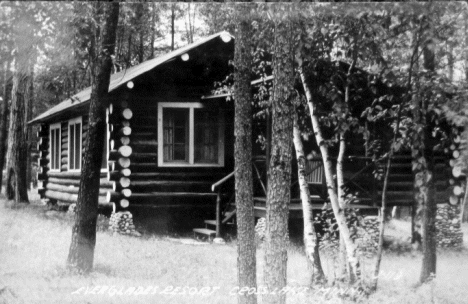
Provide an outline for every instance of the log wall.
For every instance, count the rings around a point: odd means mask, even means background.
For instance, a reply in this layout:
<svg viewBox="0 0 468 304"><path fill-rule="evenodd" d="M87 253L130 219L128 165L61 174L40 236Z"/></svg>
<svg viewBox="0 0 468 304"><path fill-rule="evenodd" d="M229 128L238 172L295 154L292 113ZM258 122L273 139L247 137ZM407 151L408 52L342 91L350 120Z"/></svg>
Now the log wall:
<svg viewBox="0 0 468 304"><path fill-rule="evenodd" d="M221 167L169 167L159 168L158 163L157 120L158 101L168 101L181 102L181 97L163 96L155 91L135 90L125 89L115 93L109 106L106 110L106 118L108 130L108 171L101 174L100 205L105 206L114 206L119 209L142 205L156 207L196 205L214 205L216 196L211 190L211 185L228 174L233 170L233 138L227 134L233 133L232 113L225 111L225 166ZM40 158L41 172L38 174L44 185L40 191L42 197L50 200L71 203L76 202L79 184L80 172L68 172L68 119L61 121L62 139L61 154L61 172L49 172L49 141L48 124L44 124L40 139L42 153ZM82 129L83 149L86 145L88 124L88 118L85 114L82 118ZM225 106L224 99L220 104L210 101L216 106ZM182 99L192 102L198 100L193 98Z"/></svg>
<svg viewBox="0 0 468 304"><path fill-rule="evenodd" d="M38 163L39 167L38 176L38 180L42 182L42 186L38 191L42 198L51 201L69 204L78 202L77 201L81 172L68 172L69 140L68 127L69 119L61 121L61 159L59 171L50 171L50 139L49 124L45 123L39 127L38 135L39 139L37 149L39 153ZM99 207L112 207L110 198L115 188L115 183L108 181L106 173L101 173L101 187L99 195ZM86 147L88 124L88 119L87 115L82 115L82 147ZM85 154L83 148L82 156Z"/></svg>

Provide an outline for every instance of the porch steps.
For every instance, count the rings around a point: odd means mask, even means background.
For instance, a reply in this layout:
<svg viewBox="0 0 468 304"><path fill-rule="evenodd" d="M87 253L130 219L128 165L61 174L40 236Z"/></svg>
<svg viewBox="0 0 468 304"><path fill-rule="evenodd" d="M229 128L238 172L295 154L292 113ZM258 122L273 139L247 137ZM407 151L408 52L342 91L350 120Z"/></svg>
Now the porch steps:
<svg viewBox="0 0 468 304"><path fill-rule="evenodd" d="M202 235L207 238L211 243L212 239L216 236L216 231L206 228L195 228L193 229L194 237L196 240L197 238L197 234L200 235Z"/></svg>
<svg viewBox="0 0 468 304"><path fill-rule="evenodd" d="M193 231L195 233L201 234L210 237L216 235L216 231L206 228L194 228Z"/></svg>
<svg viewBox="0 0 468 304"><path fill-rule="evenodd" d="M206 220L204 221L205 225L209 225L216 226L216 220Z"/></svg>

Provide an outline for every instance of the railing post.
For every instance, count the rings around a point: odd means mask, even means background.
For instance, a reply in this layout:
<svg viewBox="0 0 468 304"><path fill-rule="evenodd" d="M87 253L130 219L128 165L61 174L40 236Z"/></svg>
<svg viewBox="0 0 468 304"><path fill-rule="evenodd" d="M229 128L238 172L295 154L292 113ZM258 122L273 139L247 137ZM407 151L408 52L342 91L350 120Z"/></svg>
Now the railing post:
<svg viewBox="0 0 468 304"><path fill-rule="evenodd" d="M216 238L221 238L221 197L221 187L218 187L216 203Z"/></svg>

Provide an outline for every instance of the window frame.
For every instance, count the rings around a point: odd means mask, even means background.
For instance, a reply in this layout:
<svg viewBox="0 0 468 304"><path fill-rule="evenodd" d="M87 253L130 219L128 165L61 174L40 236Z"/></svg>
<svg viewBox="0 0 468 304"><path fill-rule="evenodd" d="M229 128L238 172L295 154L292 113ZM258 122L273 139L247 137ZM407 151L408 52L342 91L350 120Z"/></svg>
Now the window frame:
<svg viewBox="0 0 468 304"><path fill-rule="evenodd" d="M196 102L160 102L158 106L158 167L224 167L224 132L225 128L224 121L224 111L219 108L218 121L218 163L194 163L195 153L194 133L195 121L195 114L194 116L195 109L201 109L207 107L206 103ZM188 127L189 131L188 138L189 151L188 156L189 162L164 162L163 123L163 112L165 108L180 108L189 109L189 118Z"/></svg>
<svg viewBox="0 0 468 304"><path fill-rule="evenodd" d="M68 120L68 164L67 168L69 172L81 172L82 166L82 162L83 153L82 155L83 141L83 127L82 116L76 118ZM79 142L80 146L78 150L80 154L79 161L79 169L70 169L71 159L71 141L70 126L78 124L79 122L81 126L80 129L80 138ZM76 143L76 138L75 141Z"/></svg>
<svg viewBox="0 0 468 304"><path fill-rule="evenodd" d="M106 136L104 146L106 150L106 153L102 156L106 158L106 167L104 168L101 167L101 171L102 173L106 173L109 172L109 160L110 148L109 144L110 138L110 125L107 123L105 124L106 128ZM105 115L108 116L108 114ZM107 118L106 121L108 121ZM102 167L102 164L101 165Z"/></svg>
<svg viewBox="0 0 468 304"><path fill-rule="evenodd" d="M62 133L61 126L61 122L57 122L59 123L50 124L49 129L49 143L50 141L49 148L49 153L50 157L49 164L49 170L52 172L60 172L61 170L61 159L62 151L61 147L62 143L62 137L61 139ZM52 161L52 153L54 153L52 145L52 131L58 129L59 131L59 141L60 139L59 146L59 154L58 156L59 160L59 164L58 168L53 169L52 166L53 162Z"/></svg>

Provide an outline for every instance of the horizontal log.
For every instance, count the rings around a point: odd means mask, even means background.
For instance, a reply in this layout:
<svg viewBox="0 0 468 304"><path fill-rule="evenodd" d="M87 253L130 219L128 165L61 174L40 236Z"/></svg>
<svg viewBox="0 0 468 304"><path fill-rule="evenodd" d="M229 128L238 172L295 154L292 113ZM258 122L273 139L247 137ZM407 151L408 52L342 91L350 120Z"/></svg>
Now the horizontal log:
<svg viewBox="0 0 468 304"><path fill-rule="evenodd" d="M75 186L79 186L80 182L80 179L59 178L55 177L49 177L48 182L49 182L62 185L71 186L69 185ZM107 180L107 178L100 178L100 187L103 188L113 188L115 183L111 181Z"/></svg>
<svg viewBox="0 0 468 304"><path fill-rule="evenodd" d="M131 174L131 170L127 168L125 169L121 169L120 171L114 170L116 171L109 171L108 174L108 180L110 180L115 181L120 179L120 177L129 177Z"/></svg>
<svg viewBox="0 0 468 304"><path fill-rule="evenodd" d="M127 177L121 177L119 180L119 185L124 188L125 188L129 187L131 182L129 178Z"/></svg>
<svg viewBox="0 0 468 304"><path fill-rule="evenodd" d="M130 138L127 136L122 136L120 139L120 143L125 146L129 145L130 143Z"/></svg>
<svg viewBox="0 0 468 304"><path fill-rule="evenodd" d="M131 164L131 162L129 158L119 158L117 162L118 165L122 168L129 168Z"/></svg>
<svg viewBox="0 0 468 304"><path fill-rule="evenodd" d="M121 156L125 157L129 157L132 153L132 148L129 146L122 146L118 149L118 153L119 152Z"/></svg>
<svg viewBox="0 0 468 304"><path fill-rule="evenodd" d="M46 185L46 189L55 191L67 193L78 194L79 188L78 186L74 186L70 185L69 186L58 184L52 183L49 179L49 181ZM99 195L102 196L108 195L107 194L108 190L106 189L100 188L99 191Z"/></svg>
<svg viewBox="0 0 468 304"><path fill-rule="evenodd" d="M121 117L127 120L129 120L133 117L133 113L131 109L127 108L123 109L121 113Z"/></svg>
<svg viewBox="0 0 468 304"><path fill-rule="evenodd" d="M110 122L109 123L110 126L112 126L113 130L119 130L122 128L126 127L130 127L130 121L126 120L125 120L121 118L114 117L112 121Z"/></svg>
<svg viewBox="0 0 468 304"><path fill-rule="evenodd" d="M146 153L133 153L131 156L131 160L136 161L134 162L141 161L151 161L156 162L158 153L148 152Z"/></svg>
<svg viewBox="0 0 468 304"><path fill-rule="evenodd" d="M61 166L61 171L68 171L68 165L66 164Z"/></svg>
<svg viewBox="0 0 468 304"><path fill-rule="evenodd" d="M122 195L123 196L127 198L131 196L132 195L132 191L130 189L126 188L127 189L122 189L121 193Z"/></svg>
<svg viewBox="0 0 468 304"><path fill-rule="evenodd" d="M132 145L139 146L146 146L157 147L158 143L156 139L135 139L132 141Z"/></svg>
<svg viewBox="0 0 468 304"><path fill-rule="evenodd" d="M132 131L133 130L129 127L123 127L118 131L118 135L121 136L127 136L131 135Z"/></svg>
<svg viewBox="0 0 468 304"><path fill-rule="evenodd" d="M168 172L138 172L132 171L131 177L133 182L133 180L147 181L152 179L161 180L165 179L176 180L180 180L184 181L188 179L199 180L207 179L205 180L215 181L220 179L230 173L228 172L219 171L217 172L213 171L195 172L172 171Z"/></svg>
<svg viewBox="0 0 468 304"><path fill-rule="evenodd" d="M62 157L61 160L61 164L68 164L68 157L66 156L67 157Z"/></svg>
<svg viewBox="0 0 468 304"><path fill-rule="evenodd" d="M129 200L125 199L121 199L123 200L120 200L120 206L123 208L127 208L129 205Z"/></svg>
<svg viewBox="0 0 468 304"><path fill-rule="evenodd" d="M45 197L49 198L66 202L75 203L77 202L78 196L79 195L75 194L61 192L50 190L46 190L44 194ZM103 207L110 208L113 206L107 200L107 196L99 196L99 201L98 199L99 207Z"/></svg>
<svg viewBox="0 0 468 304"><path fill-rule="evenodd" d="M55 177L69 179L79 179L81 176L81 172L63 172L51 171L53 172L49 172L46 174L50 177ZM104 178L108 175L104 172L101 172L100 175L101 178Z"/></svg>

